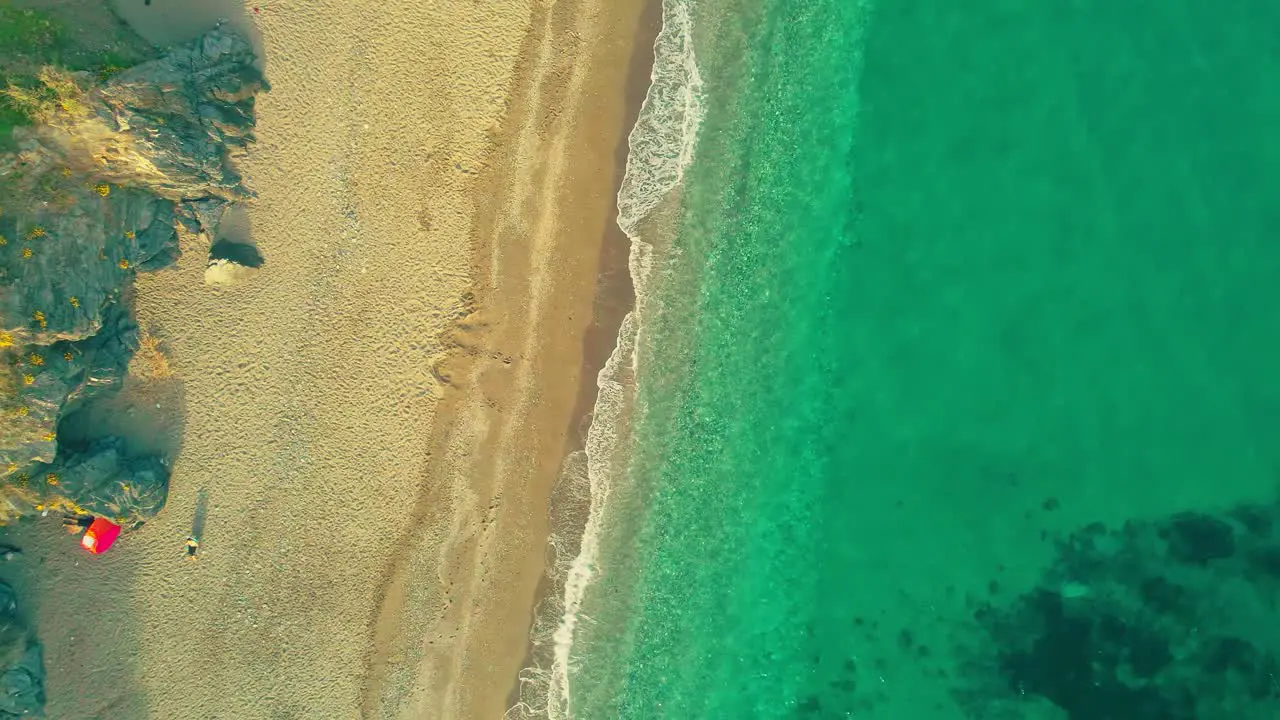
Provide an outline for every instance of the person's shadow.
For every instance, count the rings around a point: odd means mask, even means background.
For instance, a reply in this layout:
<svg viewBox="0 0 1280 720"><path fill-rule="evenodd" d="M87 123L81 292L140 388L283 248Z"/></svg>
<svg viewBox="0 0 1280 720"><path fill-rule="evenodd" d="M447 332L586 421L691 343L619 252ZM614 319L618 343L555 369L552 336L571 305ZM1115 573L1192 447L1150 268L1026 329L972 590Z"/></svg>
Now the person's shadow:
<svg viewBox="0 0 1280 720"><path fill-rule="evenodd" d="M194 517L190 537L199 542L202 538L207 512L207 493L203 488L197 491Z"/></svg>

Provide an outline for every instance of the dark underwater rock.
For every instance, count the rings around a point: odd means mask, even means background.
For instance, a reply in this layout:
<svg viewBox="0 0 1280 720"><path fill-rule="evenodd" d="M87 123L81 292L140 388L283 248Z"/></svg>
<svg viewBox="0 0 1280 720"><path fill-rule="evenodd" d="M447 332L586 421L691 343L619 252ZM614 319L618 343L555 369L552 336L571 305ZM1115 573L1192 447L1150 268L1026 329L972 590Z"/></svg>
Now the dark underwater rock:
<svg viewBox="0 0 1280 720"><path fill-rule="evenodd" d="M1280 583L1280 549L1270 541L1270 530L1280 513L1280 504L1240 506L1225 513L1189 512L1151 521L1131 521L1113 531L1095 523L1059 541L1057 558L1036 589L1007 601L984 601L974 614L989 641L972 650L975 686L956 689L974 718L985 717L993 705L1006 707L1038 698L1050 701L1069 720L1194 720L1220 718L1271 720L1280 701L1280 636L1271 631Z"/></svg>
<svg viewBox="0 0 1280 720"><path fill-rule="evenodd" d="M1167 525L1161 528L1160 535L1168 544L1168 554L1178 562L1200 564L1229 557L1235 553L1236 546L1233 527L1227 522L1202 513L1183 513L1173 517Z"/></svg>

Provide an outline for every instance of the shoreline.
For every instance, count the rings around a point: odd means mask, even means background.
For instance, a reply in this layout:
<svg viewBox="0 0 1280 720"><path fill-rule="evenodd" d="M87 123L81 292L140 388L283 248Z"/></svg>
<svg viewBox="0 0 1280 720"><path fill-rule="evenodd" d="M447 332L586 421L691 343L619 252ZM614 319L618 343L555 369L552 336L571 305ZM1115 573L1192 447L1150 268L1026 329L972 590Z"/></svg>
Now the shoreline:
<svg viewBox="0 0 1280 720"><path fill-rule="evenodd" d="M636 309L636 295L629 267L632 241L618 224L618 211L615 203L603 233L592 308L592 321L583 337L577 397L568 425L562 456L566 461L573 453L585 450L587 433L599 395L598 376L616 348L624 317ZM621 187L630 150L628 135L638 119L650 85L655 56L654 44L662 25L662 0L641 0L644 6L636 31L626 77L624 121L614 155L612 186L615 197ZM548 555L534 595L528 631L529 637L519 671L512 679L506 702L508 709L520 703L521 673L534 664L536 658L533 628L538 610L549 597L564 592L561 582L551 577L551 551L548 547Z"/></svg>
<svg viewBox="0 0 1280 720"><path fill-rule="evenodd" d="M467 390L449 397L433 452L446 467L465 466L469 502L458 510L457 534L437 571L449 591L442 613L433 622L414 685L424 689L405 707L432 717L501 717L509 707L504 689L516 686L529 644L535 607L546 591L550 505L567 449L582 443L582 427L594 404L595 376L611 352L621 319L633 302L626 260L630 245L616 227L616 190L624 169L627 136L648 86L635 87L635 58L651 52L652 38L642 28L660 17L648 0L593 13L583 3L559 5L551 16L536 13L518 67L509 109L487 161L508 170L482 178L475 244L475 312L462 321L456 340L458 352L446 374ZM463 442L457 428L481 429ZM549 64L557 53L572 58Z"/></svg>
<svg viewBox="0 0 1280 720"><path fill-rule="evenodd" d="M628 266L632 241L617 224L618 213L615 206L605 229L597 278L597 289L593 304L593 322L584 338L583 367L578 397L571 423L572 434L565 446L565 455L584 448L587 422L595 405L598 393L596 377L615 348L624 316L636 307L635 290ZM615 170L613 180L614 195L620 189L629 153L628 134L637 121L649 87L654 60L653 45L662 24L662 0L641 0L645 6L636 37L626 83L625 120L621 137L614 154Z"/></svg>
<svg viewBox="0 0 1280 720"><path fill-rule="evenodd" d="M272 90L258 99L257 143L240 165L257 199L244 205L251 241L266 259L258 275L234 286L212 287L203 282L210 240L186 235L175 267L137 277L136 314L166 351L173 373L163 380L131 375L110 407L164 421L176 454L166 509L100 559L84 557L75 543L54 541L61 529L33 523L29 585L51 672L49 714L77 720L125 710L132 716L501 717L529 646L533 610L544 595L551 499L566 454L580 445L594 404L596 378L632 305L627 241L615 221L629 133L644 97L660 5L656 0L601 4L594 0L481 8L464 0L377 9L329 0L298 7L290 0L263 0L250 18L239 0L211 0L188 18L184 0L157 0L131 13L151 23L151 43L194 33L209 13L231 15L253 40ZM198 563L184 560L181 545L207 492L208 515ZM95 590L66 596L65 586L80 576Z"/></svg>

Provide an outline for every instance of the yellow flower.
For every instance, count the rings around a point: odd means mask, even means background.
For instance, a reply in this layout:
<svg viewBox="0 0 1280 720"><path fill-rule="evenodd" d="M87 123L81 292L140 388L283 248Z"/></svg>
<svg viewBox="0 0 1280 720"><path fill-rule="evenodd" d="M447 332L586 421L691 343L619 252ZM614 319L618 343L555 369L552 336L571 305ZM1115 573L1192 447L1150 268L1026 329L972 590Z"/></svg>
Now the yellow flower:
<svg viewBox="0 0 1280 720"><path fill-rule="evenodd" d="M44 365L44 360L42 356L34 352L29 354L28 359L31 364L35 366Z"/></svg>
<svg viewBox="0 0 1280 720"><path fill-rule="evenodd" d="M73 308L80 308L80 303L79 299L75 296L71 296L69 299L69 302Z"/></svg>
<svg viewBox="0 0 1280 720"><path fill-rule="evenodd" d="M72 174L70 168L65 167L61 169L61 173L63 177L68 177Z"/></svg>
<svg viewBox="0 0 1280 720"><path fill-rule="evenodd" d="M46 476L46 480L49 485L57 485L59 480L59 476L55 473L48 473Z"/></svg>
<svg viewBox="0 0 1280 720"><path fill-rule="evenodd" d="M131 240L135 238L136 236L135 232L131 230L129 230L124 233L124 234L126 238Z"/></svg>
<svg viewBox="0 0 1280 720"><path fill-rule="evenodd" d="M32 250L28 247L24 247L21 252L22 257L25 259L30 259L33 255Z"/></svg>
<svg viewBox="0 0 1280 720"><path fill-rule="evenodd" d="M53 442L56 436L54 432L48 432L42 435L42 439L46 442Z"/></svg>
<svg viewBox="0 0 1280 720"><path fill-rule="evenodd" d="M33 313L33 320L43 329L47 327L47 322L44 313L38 310Z"/></svg>
<svg viewBox="0 0 1280 720"><path fill-rule="evenodd" d="M30 374L23 374L23 383L26 385L30 385L34 383L35 379L34 375Z"/></svg>
<svg viewBox="0 0 1280 720"><path fill-rule="evenodd" d="M21 416L27 416L29 412L29 408L26 406L21 406L16 409L16 415Z"/></svg>
<svg viewBox="0 0 1280 720"><path fill-rule="evenodd" d="M44 228L40 226L34 226L28 233L28 239L34 239L44 237L46 236L46 232Z"/></svg>
<svg viewBox="0 0 1280 720"><path fill-rule="evenodd" d="M64 360L69 362L73 360L74 356L72 352L68 351L63 354Z"/></svg>
<svg viewBox="0 0 1280 720"><path fill-rule="evenodd" d="M11 334L7 332L0 332L0 347L7 347L12 346L13 342L13 338Z"/></svg>
<svg viewBox="0 0 1280 720"><path fill-rule="evenodd" d="M101 196L104 197L108 196L110 192L110 186L106 183L101 183L94 186L94 190Z"/></svg>
<svg viewBox="0 0 1280 720"><path fill-rule="evenodd" d="M16 471L18 467L17 463L13 462L9 462L7 465L7 472L11 473Z"/></svg>
<svg viewBox="0 0 1280 720"><path fill-rule="evenodd" d="M4 246L7 245L8 241L7 239L4 235L0 234L0 246Z"/></svg>
<svg viewBox="0 0 1280 720"><path fill-rule="evenodd" d="M128 259L123 258L118 262L118 266L122 269L128 269L130 265Z"/></svg>

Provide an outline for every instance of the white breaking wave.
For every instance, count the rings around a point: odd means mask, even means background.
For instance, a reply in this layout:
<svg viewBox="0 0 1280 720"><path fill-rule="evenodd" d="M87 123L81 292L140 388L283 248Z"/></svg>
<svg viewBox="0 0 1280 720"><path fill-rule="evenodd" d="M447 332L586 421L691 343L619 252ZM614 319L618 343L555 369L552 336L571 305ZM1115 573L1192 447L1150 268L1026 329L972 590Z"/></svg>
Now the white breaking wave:
<svg viewBox="0 0 1280 720"><path fill-rule="evenodd" d="M550 643L550 668L530 667L521 672L520 702L506 713L507 720L539 718L566 720L573 718L571 703L571 653L586 591L598 574L601 533L607 525L610 495L620 469L615 463L621 438L619 433L632 402L643 322L647 315L653 246L639 238L639 225L681 183L693 157L703 115L702 83L693 48L691 0L663 0L661 29L655 41L651 82L635 125L628 136L628 158L617 200L619 226L631 240L629 266L636 297L636 308L623 319L615 349L597 378L598 394L583 452L567 458L561 479L560 500L571 505L575 501L587 504L585 523L559 529L553 518L551 543L554 554L551 581L564 588L561 596L550 596L537 611L532 639L537 657L538 650ZM561 551L574 545L565 532L581 533L574 557L563 557Z"/></svg>
<svg viewBox="0 0 1280 720"><path fill-rule="evenodd" d="M655 58L649 87L635 126L628 136L628 156L625 172L618 195L618 225L634 242L638 225L683 178L685 170L692 163L699 128L703 118L702 83L693 47L691 7L690 0L663 0L663 26L655 42Z"/></svg>

